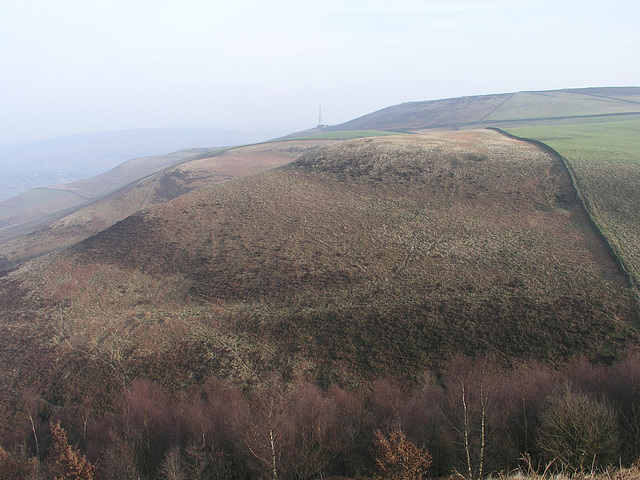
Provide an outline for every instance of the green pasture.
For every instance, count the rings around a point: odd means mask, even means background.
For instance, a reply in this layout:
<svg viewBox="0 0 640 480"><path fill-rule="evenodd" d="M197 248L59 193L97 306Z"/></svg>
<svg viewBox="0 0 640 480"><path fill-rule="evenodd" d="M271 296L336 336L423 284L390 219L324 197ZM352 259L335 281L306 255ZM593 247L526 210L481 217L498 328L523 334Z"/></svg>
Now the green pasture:
<svg viewBox="0 0 640 480"><path fill-rule="evenodd" d="M521 92L514 95L488 116L483 121L498 121L527 119L531 120L545 118L597 115L636 112L640 112L640 102L631 101L609 97L581 94L562 91L552 91L548 92Z"/></svg>
<svg viewBox="0 0 640 480"><path fill-rule="evenodd" d="M579 158L583 160L589 160L640 165L640 119L591 124L573 125L542 126L507 129L509 133L520 137L536 139L550 146L569 159Z"/></svg>

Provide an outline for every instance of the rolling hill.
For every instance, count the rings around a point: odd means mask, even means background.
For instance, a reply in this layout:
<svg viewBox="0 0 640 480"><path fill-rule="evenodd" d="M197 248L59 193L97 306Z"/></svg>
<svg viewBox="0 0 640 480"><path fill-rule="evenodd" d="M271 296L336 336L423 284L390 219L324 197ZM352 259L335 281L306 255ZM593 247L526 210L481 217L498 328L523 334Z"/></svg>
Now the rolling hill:
<svg viewBox="0 0 640 480"><path fill-rule="evenodd" d="M626 118L635 118L640 116L640 87L611 87L561 90L464 97L431 101L409 102L385 108L381 110L332 127L337 130L369 129L373 130L418 131L428 129L439 129L452 130L474 128L483 128L487 126L501 127L538 124L579 123Z"/></svg>
<svg viewBox="0 0 640 480"><path fill-rule="evenodd" d="M153 378L175 388L197 382L215 373L242 385L255 384L274 367L288 377L300 372L324 385L335 382L355 387L386 373L419 378L427 368L437 369L451 352L492 352L507 363L531 357L551 362L582 353L599 362L613 359L628 345L638 341L634 303L625 278L576 199L569 176L559 159L532 145L491 131L469 131L353 140L315 150L280 168L195 190L132 215L64 252L41 258L5 272L0 280L3 319L0 336L2 403L6 408L26 385L39 390L52 405L62 405L85 393L108 402L111 394L138 377Z"/></svg>
<svg viewBox="0 0 640 480"><path fill-rule="evenodd" d="M286 379L302 376L324 386L334 383L353 389L365 389L374 379L393 374L417 381L428 371L440 372L451 354L492 354L507 366L529 358L553 364L581 354L596 362L612 362L639 340L637 291L630 287L628 273L637 271L636 216L627 214L633 210L637 122L640 111L640 88L623 88L521 93L403 104L343 124L295 134L287 139L182 157L147 173L131 173L127 181L110 187L106 176L73 186L80 196L104 184L104 193L86 202L32 217L40 226L5 238L0 247L5 268L0 274L0 410L7 426L16 421L25 389L36 392L52 410L89 397L108 410L121 390L140 378L150 378L175 391L217 375L247 389L261 383L274 369ZM489 129L485 126L503 127L516 136L543 140L560 152Z"/></svg>
<svg viewBox="0 0 640 480"><path fill-rule="evenodd" d="M208 128L175 128L171 129L148 129L126 130L88 133L12 145L0 145L0 201L11 198L34 188L73 182L101 174L134 157L143 157L156 156L183 149L198 147L227 146L266 140L278 134L278 129L260 129L249 133L247 132Z"/></svg>
<svg viewBox="0 0 640 480"><path fill-rule="evenodd" d="M336 126L326 126L287 136L281 140L301 139L338 140L403 132L414 132L492 127L511 128L527 125L587 124L597 122L616 122L640 118L640 87L610 87L489 95L421 102L411 102L390 107ZM108 200L109 195L123 195L121 191L174 164L184 162L191 156L204 151L185 150L171 154L131 160L103 174L74 183L37 189L0 203L0 268L6 268L28 259L72 244L106 227L136 211L133 205ZM93 220L96 203L109 204L108 211L96 216L105 220ZM73 220L64 220L68 215L90 217L80 229ZM72 224L70 230L83 231L81 235L64 233L68 224ZM65 237L58 240L49 240L54 236ZM125 145L131 140L125 135ZM90 223L95 225L89 229L85 226ZM113 132L122 135L128 132ZM85 214L76 212L84 210Z"/></svg>
<svg viewBox="0 0 640 480"><path fill-rule="evenodd" d="M215 149L189 149L154 157L142 157L129 160L104 173L85 179L65 184L36 188L10 199L0 202L0 239L6 239L34 231L49 222L52 215L59 216L74 207L78 207L126 186L137 180L144 178L172 165L179 163L186 159Z"/></svg>
<svg viewBox="0 0 640 480"><path fill-rule="evenodd" d="M0 204L3 209L0 215L0 269L9 267L35 257L73 245L108 227L145 207L168 200L202 186L266 170L291 161L310 149L333 142L322 140L310 140L285 143L271 143L227 149L197 149L185 150L162 156L133 159L103 174L80 181L55 187L36 189Z"/></svg>

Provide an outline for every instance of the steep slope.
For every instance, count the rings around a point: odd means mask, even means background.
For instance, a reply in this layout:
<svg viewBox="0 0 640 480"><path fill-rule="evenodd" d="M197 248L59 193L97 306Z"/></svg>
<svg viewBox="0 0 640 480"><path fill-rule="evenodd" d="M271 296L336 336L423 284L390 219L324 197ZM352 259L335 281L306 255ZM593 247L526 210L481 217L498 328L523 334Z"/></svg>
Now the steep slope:
<svg viewBox="0 0 640 480"><path fill-rule="evenodd" d="M149 159L134 159L107 173L69 185L61 186L66 190L40 189L41 192L53 193L58 202L51 200L49 204L51 212L43 214L44 202L38 203L39 209L36 217L30 221L0 230L0 270L50 252L65 248L93 235L146 207L169 200L192 190L233 178L258 173L287 163L315 148L333 143L332 141L314 140L310 141L276 142L215 151L184 151ZM60 210L63 195L71 195L82 202Z"/></svg>
<svg viewBox="0 0 640 480"><path fill-rule="evenodd" d="M5 408L25 384L38 389L53 406L71 401L81 392L109 401L109 393L136 378L149 376L175 388L199 381L211 374L226 376L241 384L257 383L273 367L289 375L300 372L323 383L336 381L354 386L390 372L418 378L426 368L436 368L451 352L494 353L505 361L533 357L552 362L579 353L601 360L613 359L628 343L637 342L631 299L625 280L573 195L570 180L561 163L535 147L488 130L354 140L311 152L285 167L200 189L138 213L63 253L33 261L5 274L0 280L2 319L0 324L1 388Z"/></svg>

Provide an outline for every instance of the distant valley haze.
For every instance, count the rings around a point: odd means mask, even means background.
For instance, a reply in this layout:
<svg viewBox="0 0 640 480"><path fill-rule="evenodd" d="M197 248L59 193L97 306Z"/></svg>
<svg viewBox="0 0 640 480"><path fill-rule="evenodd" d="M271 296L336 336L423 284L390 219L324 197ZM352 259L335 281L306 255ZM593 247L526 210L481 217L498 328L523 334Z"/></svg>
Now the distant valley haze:
<svg viewBox="0 0 640 480"><path fill-rule="evenodd" d="M188 148L205 148L229 146L263 141L289 133L294 126L277 126L249 125L232 127L228 129L217 128L142 129L87 133L0 147L0 201L13 197L34 188L68 183L97 175L113 168L127 160L139 157L164 154Z"/></svg>

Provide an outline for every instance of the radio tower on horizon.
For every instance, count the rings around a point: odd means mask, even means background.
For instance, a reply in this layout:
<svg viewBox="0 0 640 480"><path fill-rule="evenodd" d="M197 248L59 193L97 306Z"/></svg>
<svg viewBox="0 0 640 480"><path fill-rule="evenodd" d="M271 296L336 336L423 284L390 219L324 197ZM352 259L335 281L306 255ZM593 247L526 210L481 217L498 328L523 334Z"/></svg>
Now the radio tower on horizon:
<svg viewBox="0 0 640 480"><path fill-rule="evenodd" d="M319 104L319 118L317 127L320 128L324 126L322 121L322 117L321 104Z"/></svg>

